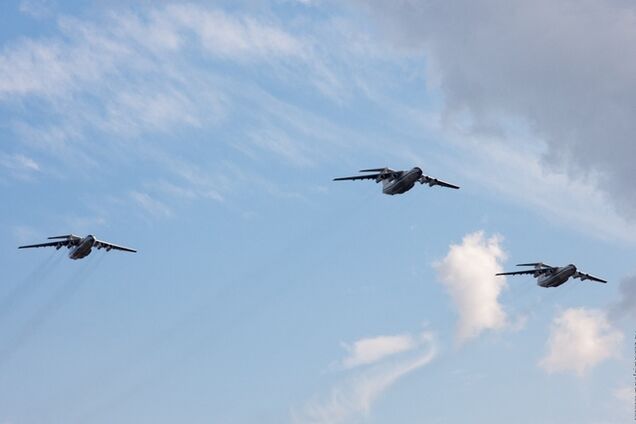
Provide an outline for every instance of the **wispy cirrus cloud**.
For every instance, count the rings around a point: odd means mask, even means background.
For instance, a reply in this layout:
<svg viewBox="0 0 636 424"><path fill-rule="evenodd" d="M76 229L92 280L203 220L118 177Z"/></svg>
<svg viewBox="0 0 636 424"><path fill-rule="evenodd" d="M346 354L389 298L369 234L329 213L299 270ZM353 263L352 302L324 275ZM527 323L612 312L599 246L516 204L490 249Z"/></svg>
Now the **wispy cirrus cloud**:
<svg viewBox="0 0 636 424"><path fill-rule="evenodd" d="M353 368L362 365L367 365L383 359L388 356L404 352L413 349L417 344L416 340L411 334L401 334L403 335L383 336L361 339L350 344L342 344L350 355L343 359L341 363L344 368Z"/></svg>
<svg viewBox="0 0 636 424"><path fill-rule="evenodd" d="M173 3L154 7L124 8L97 20L81 20L68 16L57 17L58 34L49 37L9 40L0 49L0 104L6 107L5 123L25 149L39 152L45 159L41 166L26 155L2 156L0 166L13 176L23 178L59 163L62 169L89 172L110 167L114 169L131 160L151 161L167 156L174 135L192 129L205 133L218 128L230 117L245 119L245 130L215 141L231 149L244 140L255 151L269 153L278 160L296 165L309 163L315 152L307 147L307 137L297 136L298 132L318 134L310 112L296 106L292 119L289 113L292 106L249 78L234 78L227 68L249 73L256 66L274 80L292 75L299 81L306 76L315 89L321 66L311 41L272 17L230 13L219 8L193 4ZM227 192L223 187L234 184L222 176L200 171L202 159L183 156L167 168L172 176L162 176L162 188L169 194L186 194L221 201ZM168 207L154 195L129 188L133 195L123 195L138 206L164 216ZM139 182L131 181L131 187L139 187ZM153 165L164 165L161 159Z"/></svg>
<svg viewBox="0 0 636 424"><path fill-rule="evenodd" d="M354 350L342 363L348 362L351 367L355 366L357 371L352 375L333 386L327 397L311 399L301 409L292 411L292 422L299 424L333 424L355 422L369 413L374 402L387 390L403 377L430 363L437 354L436 340L431 332L423 332L416 335L385 336L362 339L352 344ZM360 370L360 365L368 365Z"/></svg>
<svg viewBox="0 0 636 424"><path fill-rule="evenodd" d="M618 213L605 192L601 189L604 179L602 175L590 172L585 176L572 177L564 170L557 167L545 167L541 158L543 150L528 141L521 147L522 142L515 148L502 142L501 138L489 136L470 136L462 142L458 141L459 133L451 131L446 134L460 147L461 156L464 161L470 158L471 166L462 166L458 160L455 165L459 173L483 186L484 190L502 195L514 202L528 206L547 219L571 230L586 234L597 239L631 244L636 242L636 224Z"/></svg>
<svg viewBox="0 0 636 424"><path fill-rule="evenodd" d="M30 226L24 225L15 225L12 230L13 235L17 242L24 244L33 240L40 235L36 229Z"/></svg>
<svg viewBox="0 0 636 424"><path fill-rule="evenodd" d="M314 166L361 149L416 160L420 146L397 140L374 139L346 123L342 125L258 82L261 76L334 105L353 99L369 100L387 109L392 125L410 124L419 138L420 126L444 143L449 140L461 157L456 163L457 171L487 190L532 208L570 228L604 239L634 242L634 227L617 213L605 190L607 179L601 171L572 176L567 167L545 167L551 145L538 137L522 140L512 135L486 137L472 127L481 122L473 117L469 126L454 132L461 117L427 112L407 106L403 100L388 94L396 68L386 66L393 59L400 59L400 66L422 66L423 61L408 62L423 55L391 47L391 41L372 30L365 31L351 16L336 16L323 20L306 20L307 25L276 19L276 14L244 15L200 4L165 3L158 6L114 9L102 19L84 20L62 15L57 21L57 34L45 38L27 37L6 42L0 49L0 102L13 114L6 124L26 149L54 157L54 164L28 151L24 155L37 157L42 171L49 172L48 166L93 168L114 166L133 158L145 161L152 149L164 153L185 131L219 132L240 119L243 129L218 136L210 141L228 146L253 161L270 160L293 166ZM169 185L202 194L175 175L162 177ZM217 158L182 158L196 167ZM434 54L425 63L434 63ZM186 147L188 140L178 140Z"/></svg>
<svg viewBox="0 0 636 424"><path fill-rule="evenodd" d="M172 211L165 204L146 193L137 191L131 191L129 194L131 199L146 212L156 218L164 218L172 216Z"/></svg>
<svg viewBox="0 0 636 424"><path fill-rule="evenodd" d="M62 95L71 91L80 92L86 89L86 84L101 84L106 76L115 79L122 76L122 71L145 71L158 64L162 65L160 71L168 73L172 68L160 59L168 59L168 55L192 48L192 41L198 44L207 55L232 60L271 61L289 56L301 57L307 48L302 40L286 31L276 24L244 16L238 17L219 10L192 4L169 4L163 7L153 8L137 13L123 11L102 22L88 22L69 17L61 17L57 22L62 35L58 38L36 39L24 39L5 46L0 54L0 99L9 96L45 95L49 96Z"/></svg>
<svg viewBox="0 0 636 424"><path fill-rule="evenodd" d="M22 180L29 180L36 174L40 172L40 165L33 159L20 153L10 154L0 152L0 168L4 170L10 177Z"/></svg>

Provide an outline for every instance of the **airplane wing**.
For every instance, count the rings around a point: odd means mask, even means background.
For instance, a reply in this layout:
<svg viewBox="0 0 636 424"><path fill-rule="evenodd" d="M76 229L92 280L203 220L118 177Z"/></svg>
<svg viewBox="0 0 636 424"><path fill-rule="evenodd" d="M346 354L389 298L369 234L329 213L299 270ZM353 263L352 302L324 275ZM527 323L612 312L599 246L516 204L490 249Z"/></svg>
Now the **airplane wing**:
<svg viewBox="0 0 636 424"><path fill-rule="evenodd" d="M334 178L333 181L352 180L362 180L366 179L373 180L377 180L379 176L380 180L392 178L397 178L401 173L400 171L396 171L390 168L387 167L383 168L363 169L358 172L372 172L372 174L354 176L348 177L344 177Z"/></svg>
<svg viewBox="0 0 636 424"><path fill-rule="evenodd" d="M334 178L333 180L335 181L350 180L362 180L366 179L375 180L377 177L381 175L379 172L375 174L361 175L357 176L345 177Z"/></svg>
<svg viewBox="0 0 636 424"><path fill-rule="evenodd" d="M138 252L134 249L117 245L99 240L95 240L95 241L93 245L95 248L100 249L104 248L106 251L110 251L111 249L135 253Z"/></svg>
<svg viewBox="0 0 636 424"><path fill-rule="evenodd" d="M533 274L537 271L535 270L526 270L522 271L508 272L499 273L495 274L496 276L513 275L535 275Z"/></svg>
<svg viewBox="0 0 636 424"><path fill-rule="evenodd" d="M80 240L79 238L68 238L70 239L56 241L30 245L18 246L19 249L29 248L50 247L56 247L58 248L64 246L74 246L78 244Z"/></svg>
<svg viewBox="0 0 636 424"><path fill-rule="evenodd" d="M421 184L427 184L432 187L433 186L438 185L444 187L455 189L459 189L460 187L443 181L435 178L429 177L431 176L422 175L419 180Z"/></svg>
<svg viewBox="0 0 636 424"><path fill-rule="evenodd" d="M593 276L588 274L579 272L577 271L573 276L573 278L580 278L582 282L583 281L585 280L589 280L601 283L607 283L607 281Z"/></svg>
<svg viewBox="0 0 636 424"><path fill-rule="evenodd" d="M553 268L542 268L538 269L533 269L520 271L508 272L500 273L494 274L498 276L505 275L539 275L553 270Z"/></svg>

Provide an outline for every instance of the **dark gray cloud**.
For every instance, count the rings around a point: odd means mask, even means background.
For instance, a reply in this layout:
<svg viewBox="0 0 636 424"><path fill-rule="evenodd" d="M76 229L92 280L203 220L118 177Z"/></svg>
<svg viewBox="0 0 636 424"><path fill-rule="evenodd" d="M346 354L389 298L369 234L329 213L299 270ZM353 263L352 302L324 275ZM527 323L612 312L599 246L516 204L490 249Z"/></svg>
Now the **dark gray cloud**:
<svg viewBox="0 0 636 424"><path fill-rule="evenodd" d="M610 318L616 320L628 317L636 320L636 275L622 279L619 288L619 300L611 305L610 305L609 310Z"/></svg>
<svg viewBox="0 0 636 424"><path fill-rule="evenodd" d="M519 120L548 144L545 164L566 168L570 176L581 176L593 172L600 175L603 187L620 213L627 218L636 219L636 192L632 186L635 179L636 137L636 2L623 0L541 0L529 2L522 0L398 0L389 2L381 0L360 0L398 47L425 49L445 99L448 113L469 112L476 127L492 127L512 119Z"/></svg>

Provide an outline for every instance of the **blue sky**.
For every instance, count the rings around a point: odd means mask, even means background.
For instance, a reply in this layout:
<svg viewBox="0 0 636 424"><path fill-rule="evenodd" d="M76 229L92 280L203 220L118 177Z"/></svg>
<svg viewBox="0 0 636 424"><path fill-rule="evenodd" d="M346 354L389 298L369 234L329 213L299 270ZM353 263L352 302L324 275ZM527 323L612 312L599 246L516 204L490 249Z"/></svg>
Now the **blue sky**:
<svg viewBox="0 0 636 424"><path fill-rule="evenodd" d="M620 423L633 418L632 344L636 306L633 254L636 241L636 214L631 189L623 187L633 147L619 133L633 123L620 93L636 88L632 75L617 75L607 87L594 77L596 70L614 69L605 44L631 46L632 32L607 29L595 44L575 36L595 16L628 25L632 15L609 1L582 6L578 14L539 1L526 22L563 19L562 31L528 41L525 25L509 24L510 43L499 41L498 1L484 1L484 31L472 32L469 11L448 10L437 2L390 6L367 0L344 5L323 1L229 2L70 2L26 0L4 2L0 16L0 182L4 206L0 210L2 284L0 288L0 423L79 422L377 423L418 422ZM459 191L421 186L401 196L385 196L373 182L331 182L332 178L377 165L403 169L419 166L428 174L462 186ZM546 291L527 278L498 279L492 274L535 259L557 265L571 263L610 281L607 285L574 282ZM17 250L16 246L71 232L138 248L138 254L96 251L82 261L69 261L63 251ZM522 62L504 61L501 46L535 53L530 78ZM581 135L604 131L607 155L596 151L598 143ZM587 85L596 97L580 99L569 83ZM580 68L577 53L588 44L587 68ZM598 116L587 114L589 100L598 104ZM554 58L559 56L561 76L553 78ZM467 51L456 51L458 38L465 41Z"/></svg>

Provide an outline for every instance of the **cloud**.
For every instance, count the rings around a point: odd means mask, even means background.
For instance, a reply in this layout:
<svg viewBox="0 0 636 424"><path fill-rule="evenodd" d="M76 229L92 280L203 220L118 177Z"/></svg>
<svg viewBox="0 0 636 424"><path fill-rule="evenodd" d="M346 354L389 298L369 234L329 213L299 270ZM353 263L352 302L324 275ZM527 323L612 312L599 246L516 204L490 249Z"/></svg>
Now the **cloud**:
<svg viewBox="0 0 636 424"><path fill-rule="evenodd" d="M528 128L548 148L543 157L543 166L563 168L571 175L587 175L592 171L602 176L602 187L622 215L636 220L636 193L632 186L636 173L632 160L636 155L636 143L632 142L636 129L633 113L636 108L636 55L624 55L636 45L636 3L622 0L542 0L530 2L519 0L469 0L449 2L444 0L400 1L359 0L360 4L374 16L397 47L426 51L429 68L428 82L437 84L444 97L448 116L457 118L465 113L469 115L475 131L499 128L515 123ZM515 137L506 137L506 143L519 144Z"/></svg>
<svg viewBox="0 0 636 424"><path fill-rule="evenodd" d="M23 180L30 180L34 174L40 172L40 167L38 163L30 157L20 154L7 154L0 151L0 168L3 168L7 174L13 178Z"/></svg>
<svg viewBox="0 0 636 424"><path fill-rule="evenodd" d="M507 257L500 245L501 237L496 235L486 239L483 232L479 231L465 236L460 245L451 245L445 258L434 265L438 273L438 277L450 296L458 313L457 338L460 343L476 337L485 330L498 330L504 328L507 324L507 316L498 298L503 289L507 287L505 278L496 277L495 273L502 272L501 262Z"/></svg>
<svg viewBox="0 0 636 424"><path fill-rule="evenodd" d="M48 39L25 39L5 46L0 54L0 97L32 95L57 95L70 91L84 90L86 83L97 84L105 77L119 77L123 69L142 71L157 60L177 51L186 49L186 41L194 41L208 56L233 60L248 60L269 61L290 56L300 58L306 48L302 40L290 34L275 24L248 17L236 17L222 11L191 4L172 4L161 8L155 8L137 14L124 11L112 15L107 22L91 23L68 17L59 18L59 27L63 37ZM159 70L168 71L167 63L162 63Z"/></svg>
<svg viewBox="0 0 636 424"><path fill-rule="evenodd" d="M342 81L331 72L331 56L335 50L322 46L321 35L327 32L320 22L311 22L310 28L276 20L275 13L238 13L218 7L177 3L108 8L103 18L80 19L64 15L58 16L48 37L22 37L4 41L0 47L0 104L7 112L0 121L31 157L34 151L44 174L62 176L69 172L116 173L135 160L161 174L151 179L159 188L147 190L150 183L134 181L122 192L145 191L147 196L159 197L163 190L173 198L191 196L221 201L237 192L236 183L215 170L235 159L232 153L239 152L253 161L271 160L294 166L310 166L354 146L362 137L296 102L296 93L289 99L276 88L278 83L313 95L326 96L341 92ZM204 141L220 145L213 157L204 155L216 149L205 149L202 156L192 157ZM277 189L270 174L252 175L259 184ZM166 155L173 157L181 165L163 167ZM254 182L243 181L241 188L254 189ZM137 203L142 198L125 195ZM20 175L35 175L32 169Z"/></svg>
<svg viewBox="0 0 636 424"><path fill-rule="evenodd" d="M290 163L300 167L305 167L311 165L312 161L307 153L303 151L303 145L290 139L283 131L277 130L261 130L248 135L254 146L266 151L270 152L285 159Z"/></svg>
<svg viewBox="0 0 636 424"><path fill-rule="evenodd" d="M32 17L36 19L42 19L47 17L52 14L54 8L54 4L52 0L21 0L19 6L19 11L24 14Z"/></svg>
<svg viewBox="0 0 636 424"><path fill-rule="evenodd" d="M387 361L367 367L360 372L334 386L327 397L322 399L315 399L309 402L299 411L292 411L292 421L296 424L332 424L356 422L362 416L368 414L373 404L381 395L401 378L430 363L436 355L436 346L433 334L425 332L413 338L416 342L412 349L412 354L395 361Z"/></svg>
<svg viewBox="0 0 636 424"><path fill-rule="evenodd" d="M555 317L552 323L545 356L540 360L539 365L549 373L562 372L572 372L581 376L603 361L619 355L619 350L624 337L621 331L613 327L607 318L606 314L603 310L580 308L568 308Z"/></svg>
<svg viewBox="0 0 636 424"><path fill-rule="evenodd" d="M32 227L24 225L17 225L13 227L12 232L15 239L21 244L25 244L37 238L40 234Z"/></svg>
<svg viewBox="0 0 636 424"><path fill-rule="evenodd" d="M345 349L349 352L349 355L341 361L344 368L351 368L376 362L388 356L407 351L412 349L417 345L415 340L411 335L403 334L404 335L386 336L380 336L358 340L351 344L344 344Z"/></svg>
<svg viewBox="0 0 636 424"><path fill-rule="evenodd" d="M224 119L230 100L245 93L248 84L238 81L240 88L232 87L234 80L231 72L218 72L209 62L227 62L223 66L243 67L257 62L273 71L279 66L304 68L303 76L312 75L311 65L320 61L305 52L310 50L308 42L284 29L282 25L262 17L237 16L217 9L191 4L170 4L162 7L142 8L137 13L125 8L96 21L86 21L64 16L58 19L58 35L45 38L23 38L6 42L0 50L0 103L15 107L15 113L8 125L21 135L33 140L31 146L50 147L49 153L68 155L70 150L97 149L82 141L96 131L123 138L139 137L143 133L168 132L177 128L212 126ZM29 114L42 113L43 117L35 121L21 118L24 102L29 102Z"/></svg>
<svg viewBox="0 0 636 424"><path fill-rule="evenodd" d="M460 154L453 164L457 171L478 184L482 184L482 188L486 193L495 192L509 200L519 203L536 211L551 222L556 222L565 227L598 239L632 243L636 243L636 221L630 222L616 212L606 193L599 189L602 179L599 175L573 178L567 175L564 170L545 167L536 148L505 145L500 137L473 136L471 143L457 141L459 135L451 131L446 133L447 138L460 147ZM470 161L470 166L466 166L466 161Z"/></svg>
<svg viewBox="0 0 636 424"><path fill-rule="evenodd" d="M633 386L625 385L626 386L621 386L617 388L613 391L614 398L616 399L628 408L632 408L635 397L635 390Z"/></svg>
<svg viewBox="0 0 636 424"><path fill-rule="evenodd" d="M171 210L163 203L155 199L146 193L135 191L131 191L129 194L131 199L140 207L146 212L156 218L166 218L171 216L172 214Z"/></svg>
<svg viewBox="0 0 636 424"><path fill-rule="evenodd" d="M621 319L627 316L631 317L632 319L636 319L636 276L630 276L621 280L619 287L619 299L608 307L609 315L613 320Z"/></svg>
<svg viewBox="0 0 636 424"><path fill-rule="evenodd" d="M248 17L234 17L217 10L207 10L194 5L177 5L169 5L166 9L166 15L176 22L176 26L186 28L196 34L199 41L206 51L223 57L234 58L253 58L266 59L277 56L298 56L302 55L304 48L301 41L276 26Z"/></svg>
<svg viewBox="0 0 636 424"><path fill-rule="evenodd" d="M0 45L0 104L6 111L0 122L27 153L20 155L0 154L0 171L13 178L29 179L38 172L62 177L69 172L116 173L135 160L154 173L151 182L130 180L131 186L123 189L124 197L156 217L170 215L170 205L156 199L198 198L221 202L239 192L237 180L219 170L228 167L238 144L255 154L250 159L261 162L265 152L281 162L298 166L309 165L324 157L328 147L345 139L342 129L306 109L285 101L278 91L267 91L279 81L315 93L316 87L340 83L325 78L323 56L330 50L316 51L316 41L303 37L305 29L277 20L274 14L237 13L212 6L177 3L108 8L103 18L79 19L64 15L57 17L49 36L43 37L23 37L6 40ZM272 176L261 173L241 182L241 188L252 189L260 184L283 193L271 180ZM202 149L203 156L193 157L205 135L207 143L223 144L217 149ZM24 8L43 3L23 2ZM214 157L204 155L215 150ZM38 157L37 163L28 156Z"/></svg>

